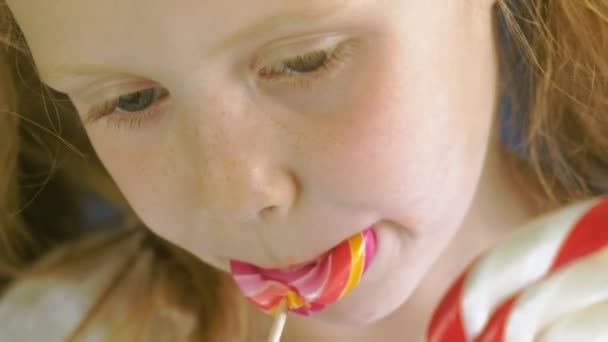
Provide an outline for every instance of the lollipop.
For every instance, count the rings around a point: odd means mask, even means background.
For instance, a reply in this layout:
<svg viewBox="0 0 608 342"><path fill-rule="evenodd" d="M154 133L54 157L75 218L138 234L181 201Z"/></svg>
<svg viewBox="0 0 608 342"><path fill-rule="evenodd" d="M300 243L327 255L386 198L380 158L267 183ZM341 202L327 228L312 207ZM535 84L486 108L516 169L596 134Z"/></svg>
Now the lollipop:
<svg viewBox="0 0 608 342"><path fill-rule="evenodd" d="M288 310L297 314L306 315L319 311L342 298L354 289L361 279L375 254L376 248L376 239L373 229L368 229L344 241L330 251L326 253L313 262L286 269L264 269L247 263L231 260L231 269L234 279L246 298L268 314L277 314L283 306Z"/></svg>
<svg viewBox="0 0 608 342"><path fill-rule="evenodd" d="M608 199L594 200L576 204L540 218L519 230L504 243L477 260L460 276L437 307L430 324L427 336L429 342L498 342L552 340L557 336L570 336L569 340L586 341L606 339L605 319L591 319L593 315L604 318L608 316L608 227ZM565 335L567 331L575 335ZM572 315L573 311L582 313Z"/></svg>

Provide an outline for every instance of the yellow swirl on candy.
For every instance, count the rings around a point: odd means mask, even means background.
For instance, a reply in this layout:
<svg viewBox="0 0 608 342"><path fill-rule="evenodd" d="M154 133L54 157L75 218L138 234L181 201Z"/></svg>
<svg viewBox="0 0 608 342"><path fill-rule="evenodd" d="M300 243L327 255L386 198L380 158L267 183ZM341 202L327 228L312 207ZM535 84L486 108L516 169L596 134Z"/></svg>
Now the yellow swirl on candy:
<svg viewBox="0 0 608 342"><path fill-rule="evenodd" d="M340 244L314 262L286 269L265 269L246 263L235 260L231 261L231 269L234 280L248 299L265 312L273 314L277 311L281 303L285 303L288 309L296 314L307 315L319 311L347 295L357 286L376 252L376 242L375 233L371 228L353 236Z"/></svg>

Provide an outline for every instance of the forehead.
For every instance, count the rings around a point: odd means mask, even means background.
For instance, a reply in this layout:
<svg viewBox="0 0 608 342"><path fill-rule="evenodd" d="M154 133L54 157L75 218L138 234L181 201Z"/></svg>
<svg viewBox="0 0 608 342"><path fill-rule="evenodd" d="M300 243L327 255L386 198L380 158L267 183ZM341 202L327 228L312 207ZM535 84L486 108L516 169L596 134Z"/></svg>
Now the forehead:
<svg viewBox="0 0 608 342"><path fill-rule="evenodd" d="M8 4L25 36L41 71L50 71L50 67L91 60L99 61L108 50L118 47L130 49L129 53L137 54L140 48L159 47L159 51L145 51L148 57L150 53L166 53L169 47L182 48L196 43L200 49L206 51L227 46L235 41L244 39L268 28L286 22L326 17L339 13L349 5L363 0L154 0L56 0L50 1L28 0L7 0ZM120 63L120 60L106 60L107 64ZM105 58L111 59L112 54L106 54Z"/></svg>

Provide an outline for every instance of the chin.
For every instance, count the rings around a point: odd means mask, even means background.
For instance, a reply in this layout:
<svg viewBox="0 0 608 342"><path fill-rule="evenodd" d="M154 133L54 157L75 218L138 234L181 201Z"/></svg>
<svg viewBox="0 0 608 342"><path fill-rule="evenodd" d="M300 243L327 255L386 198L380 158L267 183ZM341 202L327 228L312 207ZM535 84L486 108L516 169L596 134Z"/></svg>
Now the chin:
<svg viewBox="0 0 608 342"><path fill-rule="evenodd" d="M382 320L395 313L411 296L425 274L426 268L430 263L419 259L415 267L404 262L404 260L417 260L409 255L416 252L409 243L409 235L390 227L383 227L376 231L378 240L378 253L359 286L343 299L327 307L322 311L311 316L311 318L328 324L356 326L370 325Z"/></svg>
<svg viewBox="0 0 608 342"><path fill-rule="evenodd" d="M367 299L365 300L357 301L358 298L346 298L342 301L328 307L323 311L313 315L311 318L330 324L356 326L363 326L372 324L382 320L394 313L406 302L409 297L410 293L400 293L397 295L386 295L387 292L381 290L372 295L372 300Z"/></svg>

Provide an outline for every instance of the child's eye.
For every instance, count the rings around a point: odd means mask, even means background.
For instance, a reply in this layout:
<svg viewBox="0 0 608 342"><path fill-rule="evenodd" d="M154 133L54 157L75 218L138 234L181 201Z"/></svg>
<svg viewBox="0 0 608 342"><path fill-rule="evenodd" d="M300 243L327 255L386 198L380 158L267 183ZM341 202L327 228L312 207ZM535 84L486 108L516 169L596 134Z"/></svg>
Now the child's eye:
<svg viewBox="0 0 608 342"><path fill-rule="evenodd" d="M168 97L169 93L165 88L157 87L153 87L130 93L120 96L115 99L94 107L87 115L85 121L87 123L94 122L104 117L108 117L109 123L119 127L123 124L127 124L132 127L142 123L152 115L158 112L153 109L158 103Z"/></svg>
<svg viewBox="0 0 608 342"><path fill-rule="evenodd" d="M158 100L164 97L168 93L162 88L151 88L135 92L122 96L117 99L115 104L116 110L129 113L142 111L146 109L152 105Z"/></svg>
<svg viewBox="0 0 608 342"><path fill-rule="evenodd" d="M303 87L310 87L313 82L330 73L337 71L338 67L343 65L352 52L352 46L353 42L344 42L332 48L324 50L317 50L293 57L287 58L263 67L258 70L259 77L266 81L286 81L292 84Z"/></svg>
<svg viewBox="0 0 608 342"><path fill-rule="evenodd" d="M296 86L307 88L311 86L313 82L336 71L348 58L352 52L353 41L341 43L331 48L312 51L301 55L284 59L258 70L259 77L266 81L279 82L284 81ZM94 107L86 116L85 123L90 123L105 117L108 123L121 128L124 123L130 127L137 127L153 116L162 112L156 107L170 94L164 87L153 87L122 95L115 99Z"/></svg>
<svg viewBox="0 0 608 342"><path fill-rule="evenodd" d="M285 73L289 73L294 74L298 73L302 74L307 73L314 72L325 64L328 58L328 53L325 51L315 51L310 53L292 58L281 62L280 67L281 71Z"/></svg>

